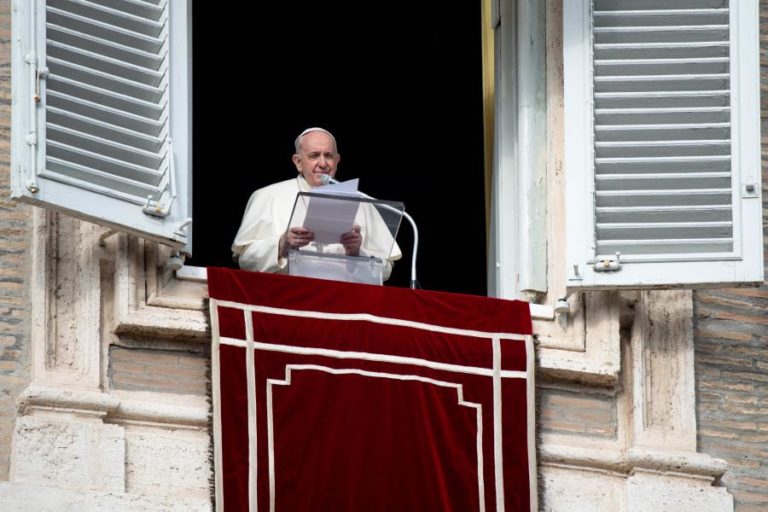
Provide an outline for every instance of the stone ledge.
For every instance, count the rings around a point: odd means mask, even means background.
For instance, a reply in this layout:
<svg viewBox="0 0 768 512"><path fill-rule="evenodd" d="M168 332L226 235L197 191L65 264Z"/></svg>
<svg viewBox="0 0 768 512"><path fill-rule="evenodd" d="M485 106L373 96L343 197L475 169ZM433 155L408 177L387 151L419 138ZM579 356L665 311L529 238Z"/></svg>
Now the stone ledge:
<svg viewBox="0 0 768 512"><path fill-rule="evenodd" d="M627 457L628 462L633 468L665 472L673 472L715 478L721 477L728 469L727 462L703 453L684 451L661 451L640 447L636 447L629 450Z"/></svg>
<svg viewBox="0 0 768 512"><path fill-rule="evenodd" d="M673 472L680 476L699 479L703 478L710 481L720 478L727 470L727 462L702 453L685 451L661 451L643 448L633 448L629 450L619 450L614 447L598 448L587 448L559 445L541 444L539 459L542 464L547 464L573 466L581 468L615 472L630 475L636 470L643 470L661 473Z"/></svg>
<svg viewBox="0 0 768 512"><path fill-rule="evenodd" d="M158 401L159 394L153 392L152 397L144 396L142 392L114 394L83 390L63 390L32 385L22 392L17 401L19 411L24 415L34 409L44 409L53 411L95 414L110 423L139 422L178 427L207 428L210 408L205 399L192 397L171 397L176 403L170 403L172 400ZM180 400L187 402L179 404Z"/></svg>
<svg viewBox="0 0 768 512"><path fill-rule="evenodd" d="M133 336L149 338L161 338L166 340L183 339L191 341L210 341L210 330L205 310L194 310L176 309L167 307L143 305L118 316L115 326L114 333L119 336Z"/></svg>
<svg viewBox="0 0 768 512"><path fill-rule="evenodd" d="M70 512L74 510L81 512L112 512L116 511L129 512L208 512L212 510L210 500L149 497L125 493L102 493L15 483L0 482L0 508L5 512L27 512L33 510L52 512Z"/></svg>
<svg viewBox="0 0 768 512"><path fill-rule="evenodd" d="M200 428L208 428L210 407L202 398L198 403L176 404L154 401L138 396L119 396L119 406L108 416L107 421L115 423L142 423L166 426Z"/></svg>
<svg viewBox="0 0 768 512"><path fill-rule="evenodd" d="M101 413L106 414L117 409L119 403L119 399L111 395L102 392L82 390L67 390L31 385L20 394L17 400L19 412L26 413L28 409L36 407L63 409Z"/></svg>

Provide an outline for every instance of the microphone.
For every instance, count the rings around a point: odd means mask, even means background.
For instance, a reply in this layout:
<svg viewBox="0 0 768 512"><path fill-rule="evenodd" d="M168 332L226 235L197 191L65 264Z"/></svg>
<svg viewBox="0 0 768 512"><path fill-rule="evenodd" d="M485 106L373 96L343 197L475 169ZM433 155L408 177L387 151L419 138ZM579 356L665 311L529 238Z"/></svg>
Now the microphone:
<svg viewBox="0 0 768 512"><path fill-rule="evenodd" d="M321 182L324 186L334 182L336 184L340 182L329 175L327 174L322 174L320 177Z"/></svg>
<svg viewBox="0 0 768 512"><path fill-rule="evenodd" d="M414 290L417 286L416 269L416 262L418 246L418 230L415 221L407 212L399 210L387 204L379 204L381 207L403 216L408 220L412 227L414 236L411 271L411 277L410 288ZM322 185L336 184L341 183L327 174L322 174L320 178ZM362 192L358 191L361 196L372 200L376 200L375 198Z"/></svg>

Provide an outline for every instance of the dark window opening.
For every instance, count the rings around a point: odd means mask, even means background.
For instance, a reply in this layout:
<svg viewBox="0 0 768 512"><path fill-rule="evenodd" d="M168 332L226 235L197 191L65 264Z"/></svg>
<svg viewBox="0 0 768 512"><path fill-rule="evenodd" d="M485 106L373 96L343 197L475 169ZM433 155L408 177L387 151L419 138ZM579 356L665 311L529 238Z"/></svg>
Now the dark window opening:
<svg viewBox="0 0 768 512"><path fill-rule="evenodd" d="M418 277L422 288L486 295L486 232L484 208L481 31L480 1L448 4L434 0L380 4L345 0L326 2L301 1L242 4L223 10L220 3L193 0L193 163L193 232L194 256L187 263L202 266L232 266L230 248L249 195L258 188L296 175L291 159L295 135L309 126L323 126L335 134L342 157L337 179L360 178L360 189L377 198L403 201L419 227ZM387 285L409 286L412 239L411 227L404 220L397 240L404 253Z"/></svg>

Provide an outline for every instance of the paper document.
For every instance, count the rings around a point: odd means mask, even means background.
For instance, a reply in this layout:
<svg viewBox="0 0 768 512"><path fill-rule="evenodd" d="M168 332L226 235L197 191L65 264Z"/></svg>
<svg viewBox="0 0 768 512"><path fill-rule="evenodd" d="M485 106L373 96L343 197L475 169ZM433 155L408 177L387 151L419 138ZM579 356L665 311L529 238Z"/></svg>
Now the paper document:
<svg viewBox="0 0 768 512"><path fill-rule="evenodd" d="M353 195L358 196L359 177L342 182L329 184L320 188L315 189L314 191L319 193L326 194Z"/></svg>
<svg viewBox="0 0 768 512"><path fill-rule="evenodd" d="M338 196L338 198L316 197L309 197L304 227L315 234L314 243L329 244L340 243L341 235L351 230L359 207L359 203L357 191L359 179L353 179L341 183L328 185L315 190L318 193Z"/></svg>

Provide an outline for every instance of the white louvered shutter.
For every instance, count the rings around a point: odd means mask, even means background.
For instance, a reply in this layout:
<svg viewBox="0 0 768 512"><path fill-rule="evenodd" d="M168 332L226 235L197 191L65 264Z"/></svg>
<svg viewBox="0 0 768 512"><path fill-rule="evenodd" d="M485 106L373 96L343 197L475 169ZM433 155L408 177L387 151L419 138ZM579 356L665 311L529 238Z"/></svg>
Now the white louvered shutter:
<svg viewBox="0 0 768 512"><path fill-rule="evenodd" d="M189 250L190 182L190 160L188 10L187 0L19 0L14 2L13 108L12 193L15 198L57 210Z"/></svg>
<svg viewBox="0 0 768 512"><path fill-rule="evenodd" d="M564 2L564 49L566 121L566 166L568 287L602 287L689 286L763 281L760 181L758 10L757 0L601 0Z"/></svg>

